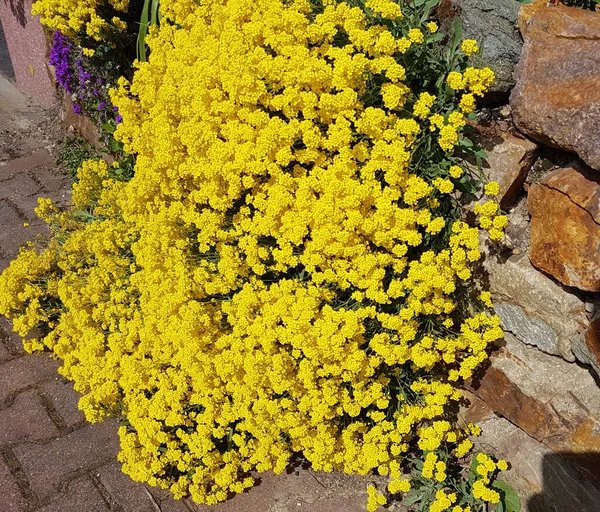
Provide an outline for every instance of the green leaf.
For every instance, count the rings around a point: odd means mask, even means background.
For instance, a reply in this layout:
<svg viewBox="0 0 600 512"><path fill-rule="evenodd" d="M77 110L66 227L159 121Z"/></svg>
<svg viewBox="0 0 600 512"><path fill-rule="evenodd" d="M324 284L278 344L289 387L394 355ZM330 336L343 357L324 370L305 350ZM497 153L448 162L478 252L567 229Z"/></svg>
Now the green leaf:
<svg viewBox="0 0 600 512"><path fill-rule="evenodd" d="M160 0L152 0L151 10L150 23L154 25L158 24L160 20L160 15L159 8Z"/></svg>
<svg viewBox="0 0 600 512"><path fill-rule="evenodd" d="M419 492L415 492L413 493L409 491L409 493L402 499L402 503L406 505L410 505L414 504L418 502L422 499L422 494Z"/></svg>
<svg viewBox="0 0 600 512"><path fill-rule="evenodd" d="M519 497L515 490L506 482L502 480L497 480L492 483L491 487L495 490L499 492L503 509L502 510L497 508L497 510L501 510L501 512L520 512L521 508L520 501Z"/></svg>
<svg viewBox="0 0 600 512"><path fill-rule="evenodd" d="M469 483L472 484L477 478L477 467L479 466L479 462L476 457L476 453L473 457L469 470Z"/></svg>
<svg viewBox="0 0 600 512"><path fill-rule="evenodd" d="M486 160L488 157L487 153L482 149L478 149L480 150L475 151L474 155L484 160Z"/></svg>
<svg viewBox="0 0 600 512"><path fill-rule="evenodd" d="M451 47L453 51L457 50L462 40L463 31L462 24L461 20L459 16L455 16L453 26L453 33L451 43Z"/></svg>
<svg viewBox="0 0 600 512"><path fill-rule="evenodd" d="M102 125L102 129L107 132L112 134L116 130L116 126L112 123L108 122Z"/></svg>
<svg viewBox="0 0 600 512"><path fill-rule="evenodd" d="M144 0L144 3L141 16L140 23L140 27L137 40L137 57L139 61L144 62L147 60L145 38L148 30L149 14L150 4L150 0Z"/></svg>

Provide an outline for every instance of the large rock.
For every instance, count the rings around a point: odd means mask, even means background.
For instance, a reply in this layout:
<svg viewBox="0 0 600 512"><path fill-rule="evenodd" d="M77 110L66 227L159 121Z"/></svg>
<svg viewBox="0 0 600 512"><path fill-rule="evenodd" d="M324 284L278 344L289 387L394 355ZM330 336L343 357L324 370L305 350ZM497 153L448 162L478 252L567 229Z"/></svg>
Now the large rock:
<svg viewBox="0 0 600 512"><path fill-rule="evenodd" d="M491 139L483 145L488 155L487 161L483 169L489 181L497 181L500 186L499 198L501 209L506 210L514 204L522 190L528 174L538 154L539 146L535 143L525 138L519 138L509 132L504 132L499 134L497 138Z"/></svg>
<svg viewBox="0 0 600 512"><path fill-rule="evenodd" d="M504 261L500 261L491 256L486 259L485 266L489 276L489 287L493 296L496 312L501 319L503 329L513 334L517 339L526 344L535 346L546 353L560 356L568 361L574 361L571 345L585 329L589 323L583 301L534 268L525 254L515 255Z"/></svg>
<svg viewBox="0 0 600 512"><path fill-rule="evenodd" d="M525 3L521 5L518 15L518 24L519 30L524 40L525 39L528 27L530 22L533 17L539 10L548 6L548 0L534 0L529 3Z"/></svg>
<svg viewBox="0 0 600 512"><path fill-rule="evenodd" d="M531 234L530 259L535 266L551 275L564 284L588 291L600 291L600 175L578 164L573 165L553 172L538 184L530 187L528 195L528 208L531 215Z"/></svg>
<svg viewBox="0 0 600 512"><path fill-rule="evenodd" d="M563 453L583 468L590 477L600 480L600 466L598 462L600 455L600 392L592 376L586 369L522 344L508 333L505 338L506 345L492 355L491 365L479 379L474 378L470 384L470 390L485 402L495 412L521 428L529 435L555 452Z"/></svg>
<svg viewBox="0 0 600 512"><path fill-rule="evenodd" d="M596 318L590 325L586 331L576 340L572 347L573 353L579 361L590 366L600 379L600 318Z"/></svg>
<svg viewBox="0 0 600 512"><path fill-rule="evenodd" d="M442 22L442 30L450 34L452 25L451 21L455 15L459 15L463 25L463 37L483 42L482 62L491 67L496 72L496 80L491 89L490 93L508 93L515 83L513 73L521 52L522 40L517 28L517 18L521 3L517 0L442 0L438 8L438 15Z"/></svg>
<svg viewBox="0 0 600 512"><path fill-rule="evenodd" d="M600 500L600 491L596 482L591 478L571 460L555 452L530 436L505 418L491 415L480 423L482 434L475 442L476 450L492 453L497 457L510 461L510 470L500 473L499 478L508 482L518 494L521 500L521 512L548 512L553 511L568 512L595 511Z"/></svg>
<svg viewBox="0 0 600 512"><path fill-rule="evenodd" d="M510 100L515 124L519 129L542 143L576 153L593 168L600 170L600 13L563 6L539 8L528 23L524 47L516 72L517 83L512 92Z"/></svg>

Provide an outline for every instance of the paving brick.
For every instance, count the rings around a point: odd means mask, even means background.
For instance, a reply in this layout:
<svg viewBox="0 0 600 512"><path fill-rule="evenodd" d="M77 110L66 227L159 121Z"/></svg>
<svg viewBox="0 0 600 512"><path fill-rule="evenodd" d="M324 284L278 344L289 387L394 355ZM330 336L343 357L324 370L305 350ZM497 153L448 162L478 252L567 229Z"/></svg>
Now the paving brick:
<svg viewBox="0 0 600 512"><path fill-rule="evenodd" d="M43 189L30 176L23 172L22 172L0 182L0 199L11 199L13 200L22 196L37 196Z"/></svg>
<svg viewBox="0 0 600 512"><path fill-rule="evenodd" d="M153 501L150 497L143 484L134 481L128 476L122 472L120 463L115 461L99 469L95 474L103 487L113 499L117 503L127 512L147 512L155 509Z"/></svg>
<svg viewBox="0 0 600 512"><path fill-rule="evenodd" d="M29 241L33 240L39 235L45 236L49 234L49 230L47 226L43 221L34 219L33 209L31 213L31 223L27 216L23 217L13 206L5 201L0 200L0 249L5 257L11 259L17 256L20 248ZM29 222L29 226L25 227L24 222Z"/></svg>
<svg viewBox="0 0 600 512"><path fill-rule="evenodd" d="M66 427L73 427L84 422L85 418L83 412L78 409L78 402L81 395L73 389L73 384L62 377L59 376L54 379L44 383L40 386L40 390L44 397L51 402L56 411L64 421Z"/></svg>
<svg viewBox="0 0 600 512"><path fill-rule="evenodd" d="M14 453L30 483L33 490L41 500L45 501L58 493L62 484L75 476L103 465L116 458L118 450L118 443L117 426L115 421L106 421L98 424L90 425L43 445L26 443L14 448Z"/></svg>
<svg viewBox="0 0 600 512"><path fill-rule="evenodd" d="M5 316L0 316L0 341L6 348L11 355L11 356L16 357L25 354L21 337L12 331L12 324Z"/></svg>
<svg viewBox="0 0 600 512"><path fill-rule="evenodd" d="M33 169L44 166L52 165L55 161L51 154L46 149L40 149L28 155L7 161L0 162L0 181L11 177L17 174Z"/></svg>
<svg viewBox="0 0 600 512"><path fill-rule="evenodd" d="M58 430L47 413L40 400L35 390L31 390L19 394L11 406L0 411L0 446L5 445L12 444L18 441L34 441L48 439L58 434Z"/></svg>
<svg viewBox="0 0 600 512"><path fill-rule="evenodd" d="M23 512L26 508L26 501L20 492L17 484L5 463L0 456L0 510L3 512Z"/></svg>
<svg viewBox="0 0 600 512"><path fill-rule="evenodd" d="M70 201L70 196L72 179L63 173L56 170L56 168L49 166L45 166L30 172L31 176L37 181L41 183L44 189L44 197L50 197L58 203L61 204L65 204Z"/></svg>
<svg viewBox="0 0 600 512"><path fill-rule="evenodd" d="M14 393L29 386L54 378L60 363L50 358L48 354L29 354L0 364L0 405Z"/></svg>
<svg viewBox="0 0 600 512"><path fill-rule="evenodd" d="M3 341L2 333L0 331L0 363L10 360L13 357L7 348Z"/></svg>
<svg viewBox="0 0 600 512"><path fill-rule="evenodd" d="M84 477L70 482L66 491L38 511L40 512L101 512L110 510L107 505L89 477Z"/></svg>

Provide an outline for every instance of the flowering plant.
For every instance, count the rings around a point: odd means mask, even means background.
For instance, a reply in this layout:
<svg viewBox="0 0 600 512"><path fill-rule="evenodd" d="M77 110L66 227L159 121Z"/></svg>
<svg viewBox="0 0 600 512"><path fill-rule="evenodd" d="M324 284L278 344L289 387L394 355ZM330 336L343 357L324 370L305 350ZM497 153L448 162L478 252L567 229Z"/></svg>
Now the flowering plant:
<svg viewBox="0 0 600 512"><path fill-rule="evenodd" d="M488 295L473 278L472 267L480 259L479 228L466 223L461 210L461 195L477 189L478 177L462 169L461 155L483 156L463 134L467 119L493 80L492 70L470 67L468 57L477 50L475 41L462 42L459 29L446 43L430 16L436 1L395 2L391 0L204 0L163 0L160 7L166 21L149 32L150 59L137 65L132 81L122 77L110 96L124 118L114 131L127 153L137 155L133 175L120 162L86 161L79 171L71 210L61 211L42 198L37 213L50 224L54 236L45 250L24 250L0 277L0 312L12 317L29 350L50 349L65 362L60 370L84 395L79 403L89 422L119 416L122 469L134 479L167 488L178 498L188 494L199 503L214 504L253 485L252 471L283 471L295 454L301 454L315 470L388 475L387 491L369 487L367 508L371 512L397 494L421 503L422 510L480 511L504 498L493 486L495 476L507 463L486 457L474 479L464 479L462 468L479 428L456 422L451 411L462 398L458 387L487 357L487 348L503 334ZM507 222L490 199L477 207L480 223L496 241ZM487 184L487 196L498 193L496 184Z"/></svg>

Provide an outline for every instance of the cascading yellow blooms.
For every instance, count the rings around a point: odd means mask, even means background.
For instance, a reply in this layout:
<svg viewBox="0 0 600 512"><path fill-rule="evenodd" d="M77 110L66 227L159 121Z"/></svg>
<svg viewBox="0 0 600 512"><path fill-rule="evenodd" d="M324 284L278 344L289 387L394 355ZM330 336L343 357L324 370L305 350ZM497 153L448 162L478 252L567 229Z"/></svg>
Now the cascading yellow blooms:
<svg viewBox="0 0 600 512"><path fill-rule="evenodd" d="M113 11L122 13L127 12L129 5L129 0L38 0L33 3L32 14L41 16L41 23L52 30L58 30L62 33L69 36L76 36L83 32L88 36L97 41L103 40L104 33L108 30L111 25L102 13ZM124 22L117 17L113 17L112 22L114 26L121 29L125 27Z"/></svg>
<svg viewBox="0 0 600 512"><path fill-rule="evenodd" d="M128 182L118 181L104 161L88 161L80 170L70 211L60 212L43 200L38 213L54 227L55 235L45 252L24 251L0 277L0 312L13 317L16 331L25 336L36 326L40 335L26 342L29 350L48 348L65 361L60 371L84 394L80 404L90 422L115 412L127 419L120 431L122 468L134 479L170 489L177 498L189 493L196 502L212 504L253 485L250 470L283 472L294 453L302 453L316 470L391 474L393 492L409 490L398 463L413 443L426 453L447 445L463 454L465 434L443 419L449 404L461 399L452 382L469 377L486 356L487 345L502 336L498 318L487 313L458 311L456 296L471 277L470 264L480 258L478 229L446 218L441 207L455 187L450 179L431 180L408 171L417 136L437 129L428 117L436 97L414 94L405 83L405 68L395 59L426 37L419 30L397 40L382 24L368 22L367 11L344 2L324 0L322 12L316 13L308 0L206 0L202 2L165 0L160 10L179 25L165 23L151 32L149 62L138 64L132 84L123 79L112 97L124 119L115 135L136 155L135 176ZM451 151L465 122L458 111L445 117L436 112L441 147ZM382 108L364 105L370 74L384 78ZM366 6L377 14L401 16L394 1L370 0ZM471 86L483 90L475 72L469 72ZM446 468L439 465L431 476L443 480ZM415 105L413 114L402 107L409 101ZM373 494L371 507L385 500Z"/></svg>

